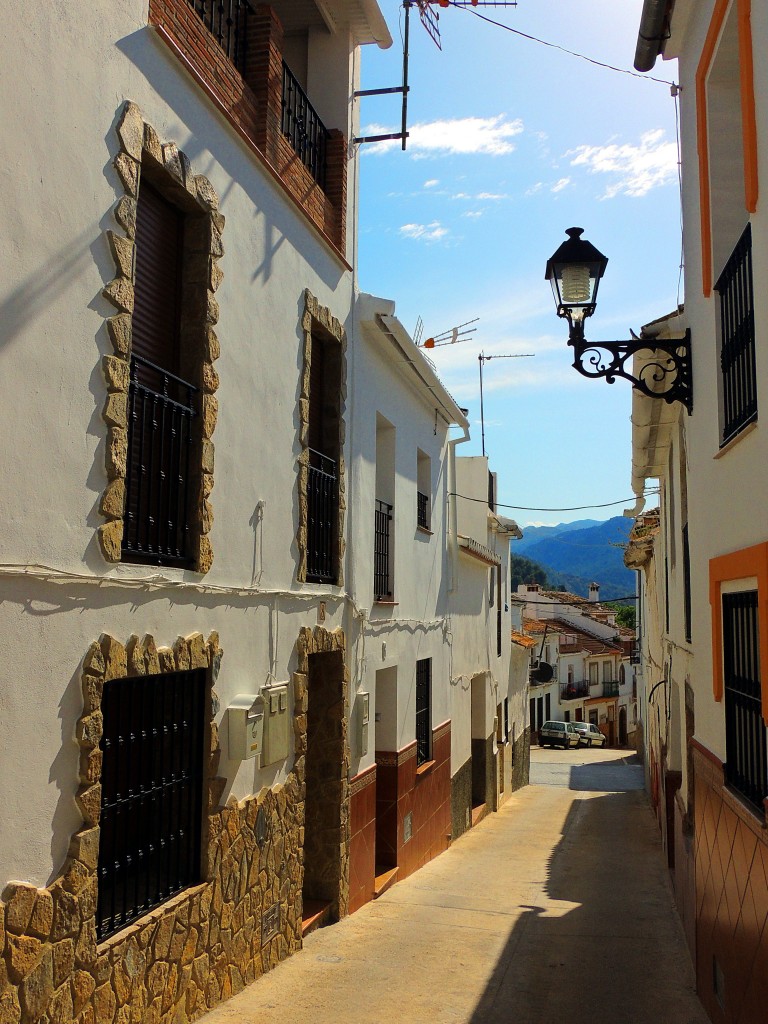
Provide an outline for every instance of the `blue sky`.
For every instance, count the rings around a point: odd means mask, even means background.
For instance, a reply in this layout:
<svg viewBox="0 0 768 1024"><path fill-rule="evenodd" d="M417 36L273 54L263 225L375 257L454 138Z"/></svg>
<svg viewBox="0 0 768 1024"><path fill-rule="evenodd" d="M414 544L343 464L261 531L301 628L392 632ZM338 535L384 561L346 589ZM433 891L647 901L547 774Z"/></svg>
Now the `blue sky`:
<svg viewBox="0 0 768 1024"><path fill-rule="evenodd" d="M473 440L459 449L460 455L481 453L478 356L535 352L535 357L484 363L486 452L499 476L499 501L544 509L614 501L630 497L631 389L627 382L586 381L572 368L565 321L558 320L543 268L573 224L609 258L596 313L586 325L589 340L628 338L630 331L674 309L679 299L680 226L674 103L669 86L609 71L483 22L467 9L439 9L442 51L437 49L412 11L408 121L411 134L405 154L398 144L361 146L359 277L361 289L396 300L397 315L412 334L421 316L427 337L479 316L472 341L432 350L431 356L448 389L470 412ZM632 69L642 0L521 0L516 8L477 7L477 11L513 28L621 68ZM395 42L391 50L363 49L362 88L400 85L402 8L393 0L379 0ZM362 133L399 130L400 98L396 95L361 100ZM589 508L571 512L507 511L521 523L553 523L621 514L624 504L605 509ZM655 75L674 81L676 62L658 62Z"/></svg>

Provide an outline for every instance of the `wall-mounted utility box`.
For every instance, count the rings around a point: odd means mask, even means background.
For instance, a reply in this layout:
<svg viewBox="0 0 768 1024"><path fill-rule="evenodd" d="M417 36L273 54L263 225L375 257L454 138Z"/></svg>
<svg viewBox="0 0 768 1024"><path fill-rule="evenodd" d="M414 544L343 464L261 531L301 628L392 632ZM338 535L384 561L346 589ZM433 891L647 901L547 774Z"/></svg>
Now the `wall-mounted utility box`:
<svg viewBox="0 0 768 1024"><path fill-rule="evenodd" d="M367 754L368 750L368 741L370 710L370 694L367 692L359 692L356 697L357 710L358 716L358 749L361 757Z"/></svg>
<svg viewBox="0 0 768 1024"><path fill-rule="evenodd" d="M228 737L229 757L233 760L243 760L256 757L260 766L262 762L264 715L264 699L260 695L248 694L238 694L228 708Z"/></svg>
<svg viewBox="0 0 768 1024"><path fill-rule="evenodd" d="M290 726L290 717L288 709L288 683L271 686L263 690L265 715L264 722L264 744L261 765L266 765L283 760L287 757L289 752Z"/></svg>

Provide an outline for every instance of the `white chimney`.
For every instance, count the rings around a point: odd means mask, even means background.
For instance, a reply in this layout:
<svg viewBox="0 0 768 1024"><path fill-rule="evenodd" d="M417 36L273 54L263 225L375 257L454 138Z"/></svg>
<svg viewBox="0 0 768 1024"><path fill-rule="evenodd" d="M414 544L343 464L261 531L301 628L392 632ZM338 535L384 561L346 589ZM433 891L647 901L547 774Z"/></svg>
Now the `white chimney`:
<svg viewBox="0 0 768 1024"><path fill-rule="evenodd" d="M599 590L600 588L599 584L593 582L589 586L589 601L596 604L599 600Z"/></svg>

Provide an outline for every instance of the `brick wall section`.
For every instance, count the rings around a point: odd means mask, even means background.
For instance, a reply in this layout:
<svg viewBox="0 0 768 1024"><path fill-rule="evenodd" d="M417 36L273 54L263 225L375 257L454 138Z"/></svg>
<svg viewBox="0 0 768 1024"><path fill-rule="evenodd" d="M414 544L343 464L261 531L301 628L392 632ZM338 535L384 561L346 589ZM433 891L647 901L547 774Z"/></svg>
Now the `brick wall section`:
<svg viewBox="0 0 768 1024"><path fill-rule="evenodd" d="M186 0L149 0L149 22L162 28L173 46L181 52L225 111L227 116L251 141L255 149L268 163L285 190L344 258L345 242L347 144L343 133L337 129L331 130L328 148L326 191L317 184L282 132L282 53L283 31L279 19L268 5L258 5L247 20L247 62L242 77L215 38Z"/></svg>

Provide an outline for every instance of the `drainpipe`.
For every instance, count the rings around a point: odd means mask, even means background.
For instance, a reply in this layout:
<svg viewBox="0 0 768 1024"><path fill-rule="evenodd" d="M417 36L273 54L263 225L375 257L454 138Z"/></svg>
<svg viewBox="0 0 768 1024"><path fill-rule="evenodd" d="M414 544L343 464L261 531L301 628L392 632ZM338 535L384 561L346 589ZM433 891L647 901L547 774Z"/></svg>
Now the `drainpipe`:
<svg viewBox="0 0 768 1024"><path fill-rule="evenodd" d="M456 487L455 450L456 446L470 440L469 425L466 421L463 427L463 436L450 439L448 443L449 450L448 467L448 534L450 549L450 568L449 593L455 592L457 584L458 536L458 525Z"/></svg>
<svg viewBox="0 0 768 1024"><path fill-rule="evenodd" d="M674 0L644 0L637 42L634 66L637 71L644 72L652 70L656 60L662 50L669 33L669 23Z"/></svg>

